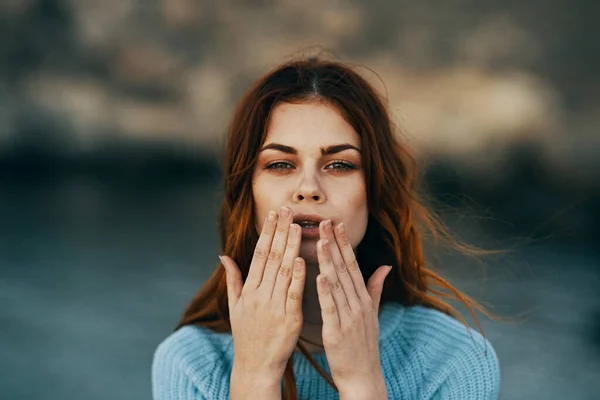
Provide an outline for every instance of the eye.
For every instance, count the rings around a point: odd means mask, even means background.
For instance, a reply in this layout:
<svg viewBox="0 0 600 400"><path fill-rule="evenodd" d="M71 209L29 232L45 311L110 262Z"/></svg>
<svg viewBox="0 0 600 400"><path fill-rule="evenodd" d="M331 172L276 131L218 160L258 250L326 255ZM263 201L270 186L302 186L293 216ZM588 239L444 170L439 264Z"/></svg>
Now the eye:
<svg viewBox="0 0 600 400"><path fill-rule="evenodd" d="M290 169L294 167L294 165L289 162L285 161L275 161L273 162L268 164L265 168L265 169L274 170L281 170Z"/></svg>
<svg viewBox="0 0 600 400"><path fill-rule="evenodd" d="M348 162L344 161L336 161L327 165L326 168L329 169L335 170L337 172L341 172L356 169L356 167L352 164Z"/></svg>

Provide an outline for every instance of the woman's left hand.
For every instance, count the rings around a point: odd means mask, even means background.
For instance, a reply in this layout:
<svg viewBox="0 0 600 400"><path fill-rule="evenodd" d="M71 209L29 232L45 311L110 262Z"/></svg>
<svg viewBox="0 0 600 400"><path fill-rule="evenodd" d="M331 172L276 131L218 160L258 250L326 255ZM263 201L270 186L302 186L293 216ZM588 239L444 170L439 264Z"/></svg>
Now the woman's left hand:
<svg viewBox="0 0 600 400"><path fill-rule="evenodd" d="M330 219L320 223L320 240L317 245L320 274L317 279L318 294L323 322L322 337L326 355L333 379L343 399L355 398L388 399L380 363L378 310L384 281L392 267L382 266L375 271L366 286L351 245L346 236L343 223L337 225L334 231Z"/></svg>

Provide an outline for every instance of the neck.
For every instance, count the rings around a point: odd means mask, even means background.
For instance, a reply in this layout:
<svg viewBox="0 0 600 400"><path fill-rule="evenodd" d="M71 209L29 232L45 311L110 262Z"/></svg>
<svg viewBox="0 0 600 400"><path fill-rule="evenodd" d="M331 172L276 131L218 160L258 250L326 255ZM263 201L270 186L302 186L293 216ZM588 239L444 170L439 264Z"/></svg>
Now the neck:
<svg viewBox="0 0 600 400"><path fill-rule="evenodd" d="M309 352L322 352L322 325L321 308L319 303L316 282L316 278L320 272L318 264L310 264L306 263L306 278L303 296L303 326L301 336L309 341L318 345L318 347L305 341L303 343Z"/></svg>

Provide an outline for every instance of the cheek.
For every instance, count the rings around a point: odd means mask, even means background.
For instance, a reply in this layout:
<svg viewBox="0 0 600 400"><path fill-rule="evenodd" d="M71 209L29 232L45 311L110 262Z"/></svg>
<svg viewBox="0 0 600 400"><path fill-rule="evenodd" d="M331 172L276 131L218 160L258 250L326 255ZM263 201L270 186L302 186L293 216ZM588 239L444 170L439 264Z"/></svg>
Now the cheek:
<svg viewBox="0 0 600 400"><path fill-rule="evenodd" d="M353 192L353 195L348 195L347 208L348 212L345 218L345 224L347 227L347 232L348 238L353 247L356 248L363 238L366 231L368 219L368 208L366 194L364 186L361 185L361 189Z"/></svg>
<svg viewBox="0 0 600 400"><path fill-rule="evenodd" d="M284 204L281 198L281 189L269 182L259 178L252 186L255 217L256 219L255 224L259 233L262 229L262 225L270 210L278 212L279 205Z"/></svg>
<svg viewBox="0 0 600 400"><path fill-rule="evenodd" d="M368 213L365 207L365 211L360 213L355 214L350 221L351 225L346 224L348 227L347 232L348 238L354 249L358 246L364 237L366 231L368 219Z"/></svg>

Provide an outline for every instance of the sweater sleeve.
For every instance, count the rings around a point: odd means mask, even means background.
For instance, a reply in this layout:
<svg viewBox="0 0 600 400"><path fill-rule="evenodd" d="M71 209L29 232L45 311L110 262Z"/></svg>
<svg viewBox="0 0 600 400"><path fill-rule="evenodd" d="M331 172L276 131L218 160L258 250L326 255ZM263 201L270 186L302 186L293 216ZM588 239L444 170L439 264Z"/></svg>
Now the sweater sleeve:
<svg viewBox="0 0 600 400"><path fill-rule="evenodd" d="M154 354L152 365L152 391L154 400L205 400L186 372L184 366L184 355L177 346L173 346L171 342L167 341L158 346Z"/></svg>
<svg viewBox="0 0 600 400"><path fill-rule="evenodd" d="M498 400L500 377L499 364L497 356L492 346L484 339L479 344L483 344L483 346L464 346L453 362L451 370L433 398L440 400Z"/></svg>

